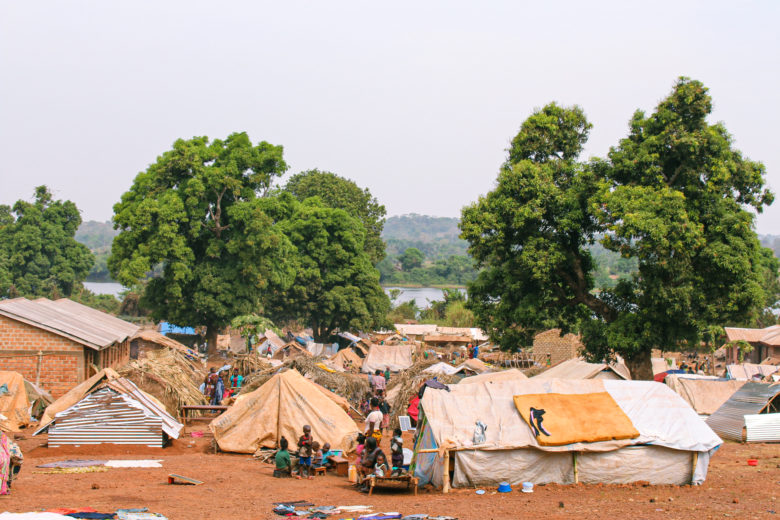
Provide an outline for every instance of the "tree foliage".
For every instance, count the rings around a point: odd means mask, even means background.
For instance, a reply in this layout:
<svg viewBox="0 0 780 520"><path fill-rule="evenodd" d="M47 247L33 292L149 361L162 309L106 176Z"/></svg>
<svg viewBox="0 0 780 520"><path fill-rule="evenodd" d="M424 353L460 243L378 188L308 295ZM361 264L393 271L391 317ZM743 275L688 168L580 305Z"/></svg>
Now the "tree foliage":
<svg viewBox="0 0 780 520"><path fill-rule="evenodd" d="M246 133L236 133L223 140L200 137L175 142L172 150L163 153L146 171L139 173L130 189L114 207L114 225L120 232L114 240L108 266L114 278L126 286L135 286L159 265L159 274L148 281L141 304L150 309L154 320L164 319L180 325L205 325L208 329L210 349L214 347L216 333L236 316L253 313L261 308L264 294L289 287L295 273L295 263L291 261L293 248L286 236L263 211L263 195L268 192L273 180L286 170L282 147L263 142L253 145Z"/></svg>
<svg viewBox="0 0 780 520"><path fill-rule="evenodd" d="M289 179L284 189L301 201L311 197L319 197L323 204L329 207L343 210L361 222L366 231L364 247L373 265L375 265L385 257L385 246L381 236L385 220L386 211L384 206L380 204L367 188L362 189L354 182L330 172L315 169L296 174Z"/></svg>
<svg viewBox="0 0 780 520"><path fill-rule="evenodd" d="M650 353L652 348L673 349L683 344L698 345L704 332L713 325L744 323L763 311L768 299L765 280L777 275L777 265L769 265L756 236L749 206L759 212L773 197L763 186L764 165L742 158L722 124L707 124L712 102L703 84L682 77L650 117L639 111L632 117L629 136L611 149L607 159L584 164L576 161L590 127L579 108L564 109L553 104L530 116L512 143L509 159L500 172L497 188L463 211L461 229L482 272L469 288L469 303L479 322L504 348L515 349L529 343L535 333L546 328L579 329L591 357L603 359L622 354L636 379L651 378ZM593 258L587 246L595 242L635 263L637 272L618 281L614 288L595 292Z"/></svg>
<svg viewBox="0 0 780 520"><path fill-rule="evenodd" d="M370 330L383 325L389 306L389 300L379 283L379 273L373 266L364 244L366 232L361 222L343 210L324 206L318 198L310 198L301 203L285 192L269 202L268 211L295 247L297 266L294 282L288 290L275 293L268 308L268 315L277 322L300 319L311 326L316 340L325 342L335 330Z"/></svg>
<svg viewBox="0 0 780 520"><path fill-rule="evenodd" d="M408 272L415 268L418 268L422 266L424 260L424 256L422 252L418 249L414 248L407 248L404 252L399 258L399 260L403 270Z"/></svg>
<svg viewBox="0 0 780 520"><path fill-rule="evenodd" d="M73 238L81 222L79 210L72 201L54 200L46 185L35 188L35 200L31 203L20 199L12 206L0 206L0 297L24 296L29 297L69 297L81 288L81 284L92 266L94 260L89 250Z"/></svg>

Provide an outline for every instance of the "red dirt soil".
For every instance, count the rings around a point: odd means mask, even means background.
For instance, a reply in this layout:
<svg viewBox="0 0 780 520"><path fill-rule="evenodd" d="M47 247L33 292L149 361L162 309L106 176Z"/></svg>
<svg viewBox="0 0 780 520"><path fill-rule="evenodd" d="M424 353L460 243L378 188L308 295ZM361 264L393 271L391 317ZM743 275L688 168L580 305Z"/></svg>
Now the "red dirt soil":
<svg viewBox="0 0 780 520"><path fill-rule="evenodd" d="M620 485L536 486L534 494L512 493L498 494L493 487L480 497L471 489L457 489L446 495L434 490L421 489L417 497L403 489L378 488L371 497L360 493L343 478L331 474L311 480L273 479L271 465L258 462L248 455L213 453L210 438L191 438L188 434L164 449L118 446L45 448L46 436L32 437L25 433L19 443L25 455L25 463L10 496L0 496L0 511L21 512L67 507L91 507L103 512L112 512L119 508L146 507L173 520L253 519L280 518L271 511L273 502L304 500L320 505L372 505L375 512L396 511L405 514L422 513L484 520L505 518L584 519L594 518L649 519L780 518L780 444L747 445L727 443L712 458L706 483L699 487ZM109 458L121 459L162 459L163 468L143 469L111 469L107 472L78 474L35 474L37 465L74 458ZM204 481L200 486L167 485L168 473L176 473ZM748 458L758 458L758 467L747 466ZM337 519L351 516L343 513L330 518ZM389 444L386 436L381 445Z"/></svg>

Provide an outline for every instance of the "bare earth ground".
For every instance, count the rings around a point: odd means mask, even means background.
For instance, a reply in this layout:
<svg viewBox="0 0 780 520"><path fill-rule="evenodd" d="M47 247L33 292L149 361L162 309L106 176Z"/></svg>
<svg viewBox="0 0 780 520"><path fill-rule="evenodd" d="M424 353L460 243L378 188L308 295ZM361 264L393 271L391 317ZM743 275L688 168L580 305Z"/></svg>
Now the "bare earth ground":
<svg viewBox="0 0 780 520"><path fill-rule="evenodd" d="M581 519L598 518L649 519L780 518L780 444L746 445L727 443L713 457L706 483L700 487L622 485L618 486L537 486L534 494L513 493L499 494L492 488L480 497L471 489L461 489L445 495L433 490L421 490L417 497L403 490L379 489L370 497L357 491L343 478L331 474L311 480L273 479L271 465L260 463L248 455L212 454L209 449L210 439L184 437L166 449L134 448L115 446L49 449L45 447L45 436L31 438L25 433L19 443L25 455L25 463L11 495L0 497L0 511L22 512L64 507L91 507L103 512L112 512L119 508L146 507L173 520L255 519L280 518L272 513L272 502L306 500L319 505L372 505L375 512L397 511L406 515L416 513L453 516L462 519L536 518L553 519L574 518ZM103 473L69 474L35 474L37 464L76 458L109 458L119 459L163 458L162 469L112 469ZM181 474L206 482L199 486L173 486L166 483L169 472ZM759 458L758 467L752 467L745 463L748 458ZM336 520L350 515L331 516Z"/></svg>

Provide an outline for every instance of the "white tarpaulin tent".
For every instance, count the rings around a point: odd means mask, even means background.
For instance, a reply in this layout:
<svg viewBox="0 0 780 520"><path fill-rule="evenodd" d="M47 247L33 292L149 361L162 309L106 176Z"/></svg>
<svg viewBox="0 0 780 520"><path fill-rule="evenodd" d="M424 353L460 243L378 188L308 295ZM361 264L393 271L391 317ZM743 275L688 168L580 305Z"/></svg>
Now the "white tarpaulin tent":
<svg viewBox="0 0 780 520"><path fill-rule="evenodd" d="M429 483L446 488L444 467L452 459L454 471L452 485L456 487L493 486L503 481L516 485L528 481L539 484L550 483L627 483L641 480L656 484L700 484L705 480L710 456L722 442L685 401L663 384L643 381L581 380L540 380L528 379L488 383L449 385L449 391L427 389L421 402L420 440L416 448L415 473L422 485ZM594 442L581 442L557 446L543 446L538 443L527 423L522 419L513 401L513 396L544 394L595 394L607 391L640 434L637 438ZM475 425L479 420L487 426L485 443L474 445Z"/></svg>
<svg viewBox="0 0 780 520"><path fill-rule="evenodd" d="M745 381L719 379L713 376L705 376L689 374L671 374L666 376L664 382L668 386L683 398L699 415L711 415L745 384Z"/></svg>
<svg viewBox="0 0 780 520"><path fill-rule="evenodd" d="M362 371L365 373L374 373L377 369L384 372L388 367L391 372L397 372L409 368L412 364L412 346L407 344L400 344L398 345L372 345L362 365Z"/></svg>

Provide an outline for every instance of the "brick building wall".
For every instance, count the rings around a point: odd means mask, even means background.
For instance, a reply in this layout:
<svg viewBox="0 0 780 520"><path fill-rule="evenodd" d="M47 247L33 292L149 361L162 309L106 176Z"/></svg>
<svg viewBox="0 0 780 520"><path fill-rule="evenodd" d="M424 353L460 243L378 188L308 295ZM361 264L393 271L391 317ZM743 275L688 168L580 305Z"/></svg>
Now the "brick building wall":
<svg viewBox="0 0 780 520"><path fill-rule="evenodd" d="M560 337L560 329L552 329L535 335L533 345L533 351L534 361L546 366L549 354L550 364L553 365L577 357L582 346L578 336L570 333Z"/></svg>
<svg viewBox="0 0 780 520"><path fill-rule="evenodd" d="M52 333L0 315L0 369L19 372L25 379L34 382L38 376L42 388L50 392L55 399L61 396L84 379L85 368L84 347L76 342Z"/></svg>

